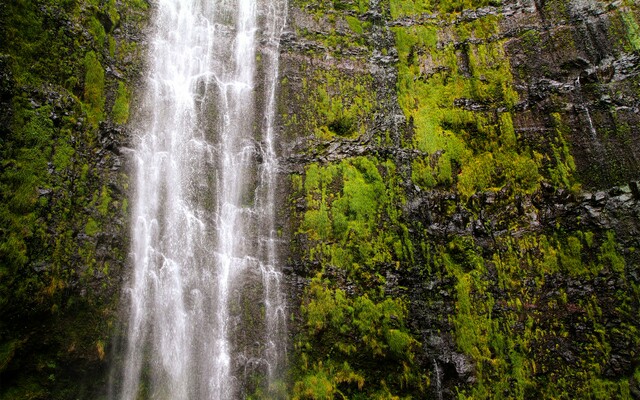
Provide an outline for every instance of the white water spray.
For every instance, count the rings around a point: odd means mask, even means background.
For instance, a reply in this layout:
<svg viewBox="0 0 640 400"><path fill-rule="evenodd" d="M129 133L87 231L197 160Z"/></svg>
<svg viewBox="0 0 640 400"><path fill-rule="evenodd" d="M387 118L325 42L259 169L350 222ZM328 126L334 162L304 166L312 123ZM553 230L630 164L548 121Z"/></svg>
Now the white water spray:
<svg viewBox="0 0 640 400"><path fill-rule="evenodd" d="M285 307L276 255L275 200L277 161L274 145L274 119L280 33L283 27L286 4L283 0L264 0L265 4L252 0L159 0L154 6L155 28L152 35L149 81L138 124L141 128L135 153L135 173L132 234L134 271L124 299L129 302L128 329L123 364L112 387L113 397L120 399L229 399L238 397L245 385L238 371L247 369L247 359L256 360L269 380L276 379L285 360ZM264 321L250 324L262 328L263 333L253 332L263 343L256 348L245 348L233 335L249 326L244 320L241 300L247 287L262 294Z"/></svg>

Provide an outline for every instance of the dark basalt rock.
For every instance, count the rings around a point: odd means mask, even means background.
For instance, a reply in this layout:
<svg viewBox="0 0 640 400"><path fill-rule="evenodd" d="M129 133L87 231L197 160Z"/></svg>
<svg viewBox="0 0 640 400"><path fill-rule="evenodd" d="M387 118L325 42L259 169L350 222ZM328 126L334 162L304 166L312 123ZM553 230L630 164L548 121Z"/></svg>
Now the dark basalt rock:
<svg viewBox="0 0 640 400"><path fill-rule="evenodd" d="M430 396L434 398L454 398L457 392L476 385L477 361L460 352L452 319L457 315L455 280L432 256L440 250L453 258L455 251L463 264L466 251L478 255L486 269L481 278L488 293L471 293L474 302L481 303L489 296L495 301L491 316L517 334L526 330L528 316L544 334L532 341L528 357L539 365L526 398L535 397L550 375L557 379L567 365L580 369L591 353L582 346L593 341L597 325L604 327L612 351L602 357L600 378L613 380L629 379L640 362L628 349L638 345L611 334L617 325L630 324L638 328L638 321L621 315L614 307L620 302L619 292L629 290L629 281L638 282L638 257L635 253L640 231L640 191L638 187L640 118L637 88L640 64L637 50L619 45L625 36L620 20L620 3L594 1L566 2L536 2L506 1L501 5L461 10L450 18L435 10L429 13L394 19L376 3L359 18L375 22L367 34L372 55L362 61L362 70L371 75L378 107L364 134L354 138L317 138L310 131L298 130L283 140L284 172L303 175L307 164L331 165L356 156L376 157L396 164L405 198L399 206L414 248L429 248L425 255L416 249L413 260L393 277L408 300L410 329L421 339L422 349L416 358L431 380ZM517 193L507 185L473 194L467 199L455 190L455 164L451 187L441 183L429 190L412 181L412 162L423 159L439 160L441 154L427 155L410 148L416 130L412 114L407 119L398 104L398 55L393 38L393 29L437 26L435 51L452 46L456 51L458 73L467 78L473 77L471 57L478 57L477 47L501 42L510 64L517 101L512 106L465 96L454 99L450 106L481 116L510 112L519 146L542 155L540 174L544 176L533 193ZM498 286L500 272L492 259L510 251L509 246L526 237L545 238L565 247L567 238L586 233L596 237L595 249L581 243L583 265L606 258L599 247L609 233L615 235L615 247L626 263L623 272L614 272L609 264L592 277L571 275L561 258L558 271L536 278L535 271L522 272L519 297L532 296L537 301L514 306L515 294ZM344 54L301 34L296 16L284 41L283 74L290 82L301 82L306 70L290 52L307 51L321 55L307 58L311 64L324 57L323 68L352 73L342 66ZM546 175L557 160L560 134L575 165L575 187L553 181ZM460 40L451 28L487 18L499 17L500 30L484 39L472 34ZM302 258L312 244L299 239L305 235L293 234L300 246L290 250L296 274L319 270L323 267ZM415 64L420 80L452 72L447 67ZM318 17L313 26L315 32L331 32L331 22ZM310 205L294 196L295 215L302 216ZM298 114L304 106L282 98L290 114ZM427 52L417 46L411 50L412 57L426 57ZM595 317L585 304L597 304L603 315ZM555 333L552 327L562 325L569 331L566 337ZM535 247L527 257L543 258L543 250ZM630 309L638 310L638 299L629 293ZM519 321L505 322L500 318L519 313ZM462 250L454 250L461 238L471 244ZM633 396L640 392L636 381L629 385ZM294 277L297 293L304 294L304 287ZM467 141L470 129L457 134ZM327 195L339 195L329 189Z"/></svg>

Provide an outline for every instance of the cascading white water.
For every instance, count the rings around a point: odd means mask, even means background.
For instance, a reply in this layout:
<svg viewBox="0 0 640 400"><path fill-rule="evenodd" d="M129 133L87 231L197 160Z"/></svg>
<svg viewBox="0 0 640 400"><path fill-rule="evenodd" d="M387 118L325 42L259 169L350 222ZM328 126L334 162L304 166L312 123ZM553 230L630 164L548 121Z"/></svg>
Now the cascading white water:
<svg viewBox="0 0 640 400"><path fill-rule="evenodd" d="M122 368L114 374L113 397L120 399L227 399L238 397L245 384L238 372L256 365L269 381L277 378L285 359L285 306L276 254L275 197L277 162L274 146L274 119L280 33L284 25L286 0L160 0L154 4L155 29L152 37L149 82L138 120L140 134L135 152L135 172L132 231L134 272L125 294L129 303L128 328ZM255 297L255 291L261 293L263 322L245 321L242 299ZM245 331L262 329L261 344L250 346L234 338L238 332Z"/></svg>
<svg viewBox="0 0 640 400"><path fill-rule="evenodd" d="M261 172L261 187L262 191L258 196L262 219L262 228L266 233L266 241L263 245L261 271L263 277L266 327L266 357L269 381L273 381L282 368L286 355L286 341L282 339L286 331L285 301L282 293L281 275L276 266L277 259L276 255L275 202L276 177L278 169L276 153L274 147L274 121L276 110L276 95L278 80L279 50L279 39L285 24L286 2L271 2L268 7L265 37L268 39L264 48L264 70L273 72L264 74L265 80L266 103L264 112L263 143L264 160Z"/></svg>

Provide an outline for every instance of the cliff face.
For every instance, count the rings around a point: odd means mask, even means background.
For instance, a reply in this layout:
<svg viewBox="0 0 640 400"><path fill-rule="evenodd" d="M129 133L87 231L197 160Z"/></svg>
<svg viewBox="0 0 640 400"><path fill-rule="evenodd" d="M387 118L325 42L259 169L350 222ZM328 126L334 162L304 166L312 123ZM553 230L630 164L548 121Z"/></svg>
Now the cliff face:
<svg viewBox="0 0 640 400"><path fill-rule="evenodd" d="M130 134L124 127L129 115L129 104L140 69L141 29L146 18L147 4L141 1L57 1L40 0L3 2L0 6L0 131L0 399L93 398L106 388L106 354L119 295L128 242L127 192L128 180L123 170L124 160L121 148L127 145Z"/></svg>
<svg viewBox="0 0 640 400"><path fill-rule="evenodd" d="M443 398L459 397L624 398L640 396L638 377L638 197L639 11L636 2L574 1L467 1L311 2L299 0L291 3L288 35L284 39L281 99L282 152L289 163L290 194L287 212L292 217L286 230L291 238L289 272L296 293L290 301L297 306L292 374L294 398L409 396Z"/></svg>
<svg viewBox="0 0 640 400"><path fill-rule="evenodd" d="M287 398L447 398L459 397L640 398L639 337L639 207L640 9L635 1L526 1L292 0L282 45L279 101L280 209L281 256L288 277L291 326ZM126 148L134 128L126 126L130 104L139 86L148 3L138 0L36 1L0 3L0 153L0 398L96 398L105 390L110 346L128 249Z"/></svg>

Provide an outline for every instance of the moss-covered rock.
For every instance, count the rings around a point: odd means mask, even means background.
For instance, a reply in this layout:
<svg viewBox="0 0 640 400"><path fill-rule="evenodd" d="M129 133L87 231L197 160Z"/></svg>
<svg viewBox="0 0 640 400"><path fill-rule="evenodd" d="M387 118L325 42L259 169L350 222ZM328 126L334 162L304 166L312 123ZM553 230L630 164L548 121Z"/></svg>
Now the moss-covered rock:
<svg viewBox="0 0 640 400"><path fill-rule="evenodd" d="M0 216L2 223L0 234L0 372L2 399L96 398L105 390L107 355L119 295L122 269L127 253L127 180L119 147L127 142L124 126L131 88L139 75L140 57L131 44L144 25L147 5L137 1L27 1L3 3L0 24L3 40L0 46L3 129L0 145Z"/></svg>
<svg viewBox="0 0 640 400"><path fill-rule="evenodd" d="M284 44L281 101L284 157L289 157L291 169L289 250L293 289L294 351L290 390L297 398L534 398L629 398L640 393L637 379L639 311L637 239L639 201L636 150L631 138L637 138L637 72L639 61L634 40L638 9L634 3L588 2L425 2L394 0L370 3L366 12L351 2L341 17L334 3L293 2L290 32ZM317 117L332 105L327 75L316 74L319 69L341 79L369 79L368 111L354 119L365 131L355 135L316 134ZM379 336L360 330L357 307L365 298L375 309L391 303L399 307L393 328L368 322ZM394 358L384 330L410 335L404 358ZM354 20L370 22L360 31ZM380 351L367 347L373 337ZM389 385L391 375L401 385ZM310 86L308 76L319 77Z"/></svg>
<svg viewBox="0 0 640 400"><path fill-rule="evenodd" d="M278 147L281 158L279 241L288 278L291 327L290 375L263 394L260 382L245 390L249 398L592 398L640 397L638 314L640 310L638 142L640 10L633 0L545 1L293 1L289 3L289 25L282 41ZM114 317L127 249L127 181L119 148L128 139L126 130L141 64L141 32L148 10L144 0L74 1L22 0L0 3L0 109L0 221L0 398L96 398L103 394Z"/></svg>

